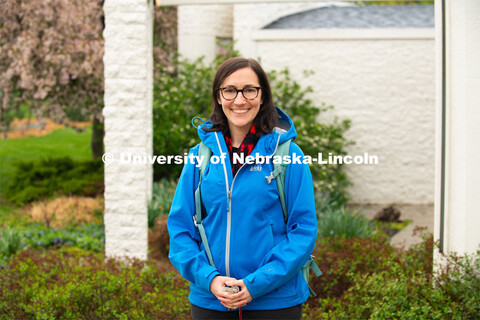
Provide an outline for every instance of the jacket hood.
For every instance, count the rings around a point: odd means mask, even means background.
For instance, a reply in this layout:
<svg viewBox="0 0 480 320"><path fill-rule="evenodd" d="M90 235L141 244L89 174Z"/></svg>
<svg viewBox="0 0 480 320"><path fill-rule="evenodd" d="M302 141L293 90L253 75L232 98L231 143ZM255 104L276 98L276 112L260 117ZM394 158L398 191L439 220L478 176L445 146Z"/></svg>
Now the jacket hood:
<svg viewBox="0 0 480 320"><path fill-rule="evenodd" d="M263 155L271 155L275 152L277 145L282 143L290 139L294 140L298 136L292 120L280 108L276 107L278 114L278 127L275 127L273 132L268 134L262 135L257 143L256 150ZM223 136L221 132L205 132L202 128L211 128L212 126L209 120L198 126L197 131L202 142L210 148L214 154L220 155L222 150L219 150L219 142L216 138L223 140L220 144L224 144Z"/></svg>

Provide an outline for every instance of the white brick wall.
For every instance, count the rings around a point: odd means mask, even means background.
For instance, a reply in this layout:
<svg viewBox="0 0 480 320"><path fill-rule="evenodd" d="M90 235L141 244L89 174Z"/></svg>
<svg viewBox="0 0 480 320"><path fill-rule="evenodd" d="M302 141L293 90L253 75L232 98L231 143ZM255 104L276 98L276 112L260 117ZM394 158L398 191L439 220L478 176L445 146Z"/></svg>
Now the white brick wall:
<svg viewBox="0 0 480 320"><path fill-rule="evenodd" d="M232 38L233 18L232 5L187 5L178 7L178 49L182 56L193 60L204 55L207 63L213 60L215 56L216 42L216 38Z"/></svg>
<svg viewBox="0 0 480 320"><path fill-rule="evenodd" d="M435 52L433 36L428 40L388 40L349 40L347 34L343 40L295 40L291 39L270 41L266 40L257 41L256 56L260 58L265 69L289 68L293 77L304 87L311 86L314 91L311 95L312 100L319 105L323 102L336 106L322 121L328 121L334 114L341 119L352 119L352 128L347 132L347 137L356 141L356 145L347 149L350 155L367 153L379 156L379 165L351 165L346 167L349 178L354 184L349 190L352 202L381 204L398 203L420 204L433 203L434 179L434 140L435 108L434 104L435 90L434 80ZM303 77L303 70L314 70L315 74L307 78Z"/></svg>
<svg viewBox="0 0 480 320"><path fill-rule="evenodd" d="M119 163L119 153L127 153L152 155L152 98L153 94L152 79L152 39L153 7L151 1L139 0L106 0L104 6L106 27L104 31L105 43L105 107L103 112L105 119L105 152L113 154L116 160L105 166L105 221L106 255L112 257L132 257L146 260L148 250L147 203L151 196L152 180L152 165L128 164Z"/></svg>

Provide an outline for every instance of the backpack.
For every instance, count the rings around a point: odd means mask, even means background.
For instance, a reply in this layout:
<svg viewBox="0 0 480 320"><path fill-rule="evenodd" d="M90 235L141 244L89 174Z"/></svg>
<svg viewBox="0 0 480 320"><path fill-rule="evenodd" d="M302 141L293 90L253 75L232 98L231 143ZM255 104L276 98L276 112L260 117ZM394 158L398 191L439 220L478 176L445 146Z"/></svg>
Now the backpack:
<svg viewBox="0 0 480 320"><path fill-rule="evenodd" d="M200 190L201 183L204 171L209 161L212 154L211 150L202 141L199 146L198 155L199 157L203 157L202 165L199 169L199 182L195 194L195 209L196 213L193 217L195 226L198 228L202 242L204 246L210 265L215 267L210 249L208 243L205 231L202 222L202 206ZM274 171L271 172L270 175L265 177L270 185L272 179L276 179L279 195L285 222L286 224L288 220L288 213L286 205L284 184L287 165L282 163L280 164L274 162ZM308 285L310 267L317 277L323 274L316 264L312 255L311 255L305 264L301 269L302 275ZM291 139L279 145L274 155L279 155L283 160L285 156L289 154ZM308 286L311 295L314 297L317 296L310 286Z"/></svg>

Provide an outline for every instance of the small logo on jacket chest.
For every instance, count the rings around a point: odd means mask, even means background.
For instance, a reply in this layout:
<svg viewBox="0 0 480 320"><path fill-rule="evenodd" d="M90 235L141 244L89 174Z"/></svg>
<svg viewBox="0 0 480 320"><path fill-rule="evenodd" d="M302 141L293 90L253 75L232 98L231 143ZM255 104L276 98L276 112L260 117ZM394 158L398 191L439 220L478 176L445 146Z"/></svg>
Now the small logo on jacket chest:
<svg viewBox="0 0 480 320"><path fill-rule="evenodd" d="M258 164L250 167L250 171L262 171L262 166Z"/></svg>

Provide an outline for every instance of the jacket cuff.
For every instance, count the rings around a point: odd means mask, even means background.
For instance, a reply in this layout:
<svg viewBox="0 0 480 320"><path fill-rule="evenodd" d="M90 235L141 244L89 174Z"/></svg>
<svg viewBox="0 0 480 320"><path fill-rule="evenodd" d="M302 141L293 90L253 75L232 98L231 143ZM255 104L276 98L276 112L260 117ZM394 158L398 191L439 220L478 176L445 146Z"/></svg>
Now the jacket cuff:
<svg viewBox="0 0 480 320"><path fill-rule="evenodd" d="M197 285L208 292L210 292L210 286L211 282L215 276L220 275L219 271L216 268L215 270L212 266L212 269L210 273L205 277L199 277L197 280Z"/></svg>
<svg viewBox="0 0 480 320"><path fill-rule="evenodd" d="M252 273L251 273L243 279L246 286L249 292L252 297L252 299L255 299L257 296L257 292L256 292L252 283L254 281L255 275Z"/></svg>

